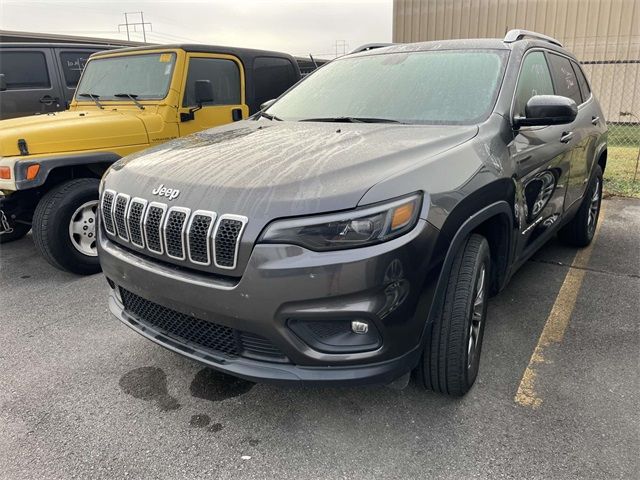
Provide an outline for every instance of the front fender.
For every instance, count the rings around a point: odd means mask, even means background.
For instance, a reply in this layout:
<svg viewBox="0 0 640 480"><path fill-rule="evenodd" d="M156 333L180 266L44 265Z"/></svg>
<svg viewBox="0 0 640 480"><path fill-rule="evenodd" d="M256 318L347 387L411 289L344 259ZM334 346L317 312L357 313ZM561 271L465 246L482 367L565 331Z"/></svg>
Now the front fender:
<svg viewBox="0 0 640 480"><path fill-rule="evenodd" d="M48 157L41 157L31 160L25 160L21 159L16 162L14 172L15 178L16 190L22 190L40 187L44 184L52 171L59 167L79 166L97 164L111 164L121 158L118 154L110 152L97 152L93 153L85 153L77 154L59 155ZM31 180L27 180L27 171L28 167L35 164L40 164L40 169L35 179Z"/></svg>
<svg viewBox="0 0 640 480"><path fill-rule="evenodd" d="M498 289L505 283L508 267L512 261L513 240L512 236L514 221L513 206L504 200L499 200L484 207L472 214L462 218L454 211L440 232L435 252L439 252L441 257L444 253L444 257L436 285L434 296L429 311L423 335L424 342L426 330L440 315L445 295L451 269L455 255L463 246L465 241L471 233L475 231L489 220L498 216L506 221L506 228L499 234L505 234L507 245L501 254L505 256L503 269L496 278L499 283Z"/></svg>

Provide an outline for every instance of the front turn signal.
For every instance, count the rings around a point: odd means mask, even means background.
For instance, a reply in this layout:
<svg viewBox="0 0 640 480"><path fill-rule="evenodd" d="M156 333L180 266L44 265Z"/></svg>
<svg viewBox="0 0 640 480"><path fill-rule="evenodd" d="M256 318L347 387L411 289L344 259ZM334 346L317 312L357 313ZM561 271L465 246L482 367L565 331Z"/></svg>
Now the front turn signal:
<svg viewBox="0 0 640 480"><path fill-rule="evenodd" d="M11 179L11 168L6 166L2 166L1 168L0 166L0 179L8 180Z"/></svg>
<svg viewBox="0 0 640 480"><path fill-rule="evenodd" d="M40 168L40 164L33 164L29 166L28 167L26 173L26 179L29 180L34 180L37 176L39 172Z"/></svg>
<svg viewBox="0 0 640 480"><path fill-rule="evenodd" d="M414 216L414 211L417 206L415 202L408 202L394 209L392 219L391 226L391 230L394 231L405 226L413 220Z"/></svg>

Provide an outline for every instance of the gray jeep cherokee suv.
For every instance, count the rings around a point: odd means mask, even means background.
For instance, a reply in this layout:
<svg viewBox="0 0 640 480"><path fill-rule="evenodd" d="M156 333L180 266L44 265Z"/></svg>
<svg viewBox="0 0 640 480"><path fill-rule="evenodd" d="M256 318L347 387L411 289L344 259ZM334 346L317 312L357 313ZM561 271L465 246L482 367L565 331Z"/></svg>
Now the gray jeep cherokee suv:
<svg viewBox="0 0 640 480"><path fill-rule="evenodd" d="M119 160L105 175L101 188L100 260L112 290L109 301L111 311L127 325L154 342L214 368L249 380L336 384L388 383L413 371L426 388L457 396L468 391L477 376L488 298L503 288L516 269L554 234L580 248L592 240L599 211L606 152L606 127L602 112L576 59L551 38L525 31L512 31L503 39L464 40L397 45L344 56L316 71L251 119L203 132Z"/></svg>

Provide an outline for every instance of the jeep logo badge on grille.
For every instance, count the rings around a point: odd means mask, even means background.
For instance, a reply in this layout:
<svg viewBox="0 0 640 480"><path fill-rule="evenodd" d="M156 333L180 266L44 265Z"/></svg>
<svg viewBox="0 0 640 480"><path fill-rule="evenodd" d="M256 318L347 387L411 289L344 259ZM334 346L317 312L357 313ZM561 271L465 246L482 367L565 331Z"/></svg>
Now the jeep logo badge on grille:
<svg viewBox="0 0 640 480"><path fill-rule="evenodd" d="M179 196L180 192L178 189L173 189L165 187L164 184L160 184L156 189L152 190L153 195L163 196L169 199L169 200L173 200Z"/></svg>

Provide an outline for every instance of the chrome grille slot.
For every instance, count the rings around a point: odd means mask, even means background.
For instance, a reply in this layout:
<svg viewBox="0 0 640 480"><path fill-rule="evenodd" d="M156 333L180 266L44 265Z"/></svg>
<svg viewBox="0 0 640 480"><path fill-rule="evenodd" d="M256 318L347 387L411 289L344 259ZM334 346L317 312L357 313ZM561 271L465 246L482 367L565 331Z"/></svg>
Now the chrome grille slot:
<svg viewBox="0 0 640 480"><path fill-rule="evenodd" d="M238 247L241 236L248 219L242 216L225 214L221 216L216 228L214 236L214 260L215 264L218 268L229 269L233 269L236 267L238 251Z"/></svg>
<svg viewBox="0 0 640 480"><path fill-rule="evenodd" d="M167 205L153 202L150 203L144 218L144 230L146 242L148 250L159 254L163 254L162 231L162 227Z"/></svg>
<svg viewBox="0 0 640 480"><path fill-rule="evenodd" d="M116 234L115 230L115 226L113 220L113 205L116 194L116 192L109 190L105 190L103 194L102 201L102 216L105 229L109 234L114 235Z"/></svg>
<svg viewBox="0 0 640 480"><path fill-rule="evenodd" d="M164 237L167 255L170 257L181 260L185 259L184 235L188 217L190 212L188 209L177 207L171 207L168 212L164 228Z"/></svg>
<svg viewBox="0 0 640 480"><path fill-rule="evenodd" d="M125 194L119 193L116 197L114 206L113 211L113 215L118 236L120 238L125 241L129 241L129 234L127 226L126 218L127 210L130 198L129 196Z"/></svg>
<svg viewBox="0 0 640 480"><path fill-rule="evenodd" d="M189 260L194 263L202 265L208 265L211 263L210 252L210 244L209 240L215 222L216 214L212 212L202 211L194 211L189 223L187 230L187 248L189 256Z"/></svg>
<svg viewBox="0 0 640 480"><path fill-rule="evenodd" d="M133 198L130 203L127 219L131 243L143 249L144 247L143 221L144 215L144 211L148 201L138 198Z"/></svg>

